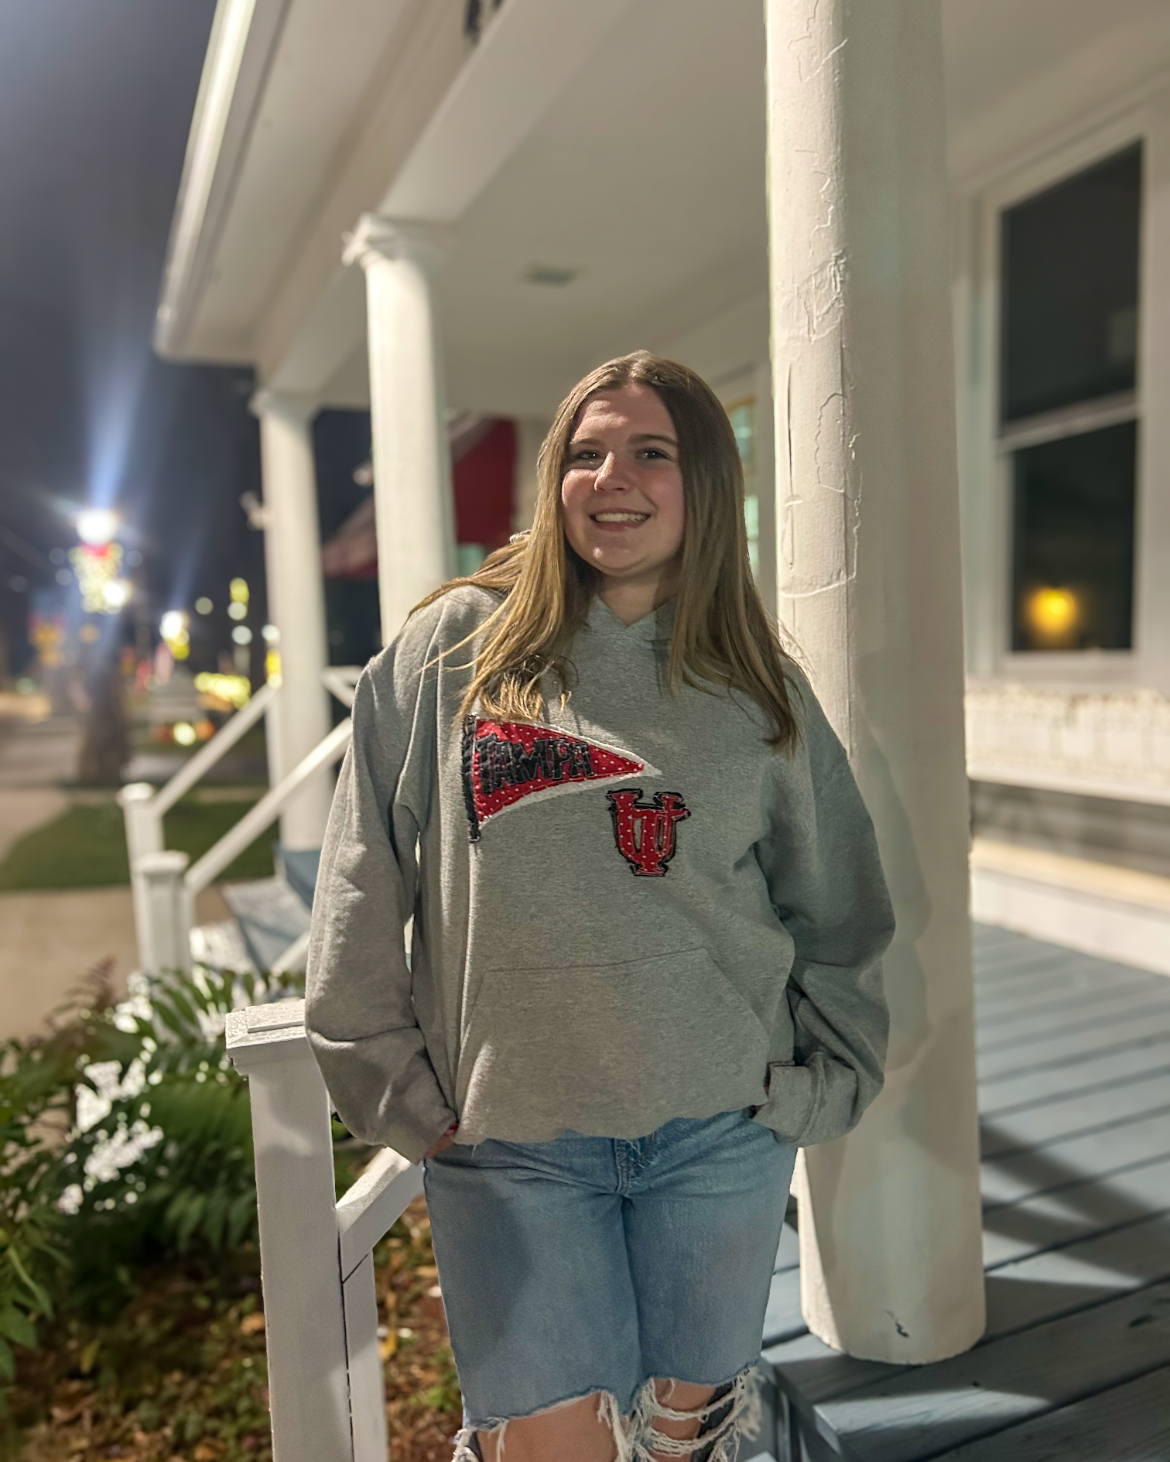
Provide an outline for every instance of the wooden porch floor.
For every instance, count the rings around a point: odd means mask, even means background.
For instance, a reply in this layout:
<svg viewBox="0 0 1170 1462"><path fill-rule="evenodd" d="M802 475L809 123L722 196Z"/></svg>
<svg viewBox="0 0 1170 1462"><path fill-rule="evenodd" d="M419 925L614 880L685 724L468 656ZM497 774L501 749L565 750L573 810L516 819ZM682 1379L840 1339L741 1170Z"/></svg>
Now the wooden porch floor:
<svg viewBox="0 0 1170 1462"><path fill-rule="evenodd" d="M835 1353L808 1334L801 1322L795 1244L782 1245L770 1298L764 1358L775 1368L782 1412L780 1462L815 1462L840 1457L867 1462L1167 1462L1170 1457L1170 979L982 925L975 936L988 1332L976 1349L951 1361L914 1369L860 1362Z"/></svg>

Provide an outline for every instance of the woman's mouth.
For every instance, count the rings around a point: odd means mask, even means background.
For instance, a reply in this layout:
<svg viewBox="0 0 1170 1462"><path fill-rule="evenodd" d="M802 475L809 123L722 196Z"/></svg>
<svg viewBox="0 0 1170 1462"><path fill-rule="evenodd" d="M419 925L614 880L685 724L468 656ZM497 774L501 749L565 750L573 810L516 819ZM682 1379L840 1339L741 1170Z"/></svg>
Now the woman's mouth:
<svg viewBox="0 0 1170 1462"><path fill-rule="evenodd" d="M629 529L640 525L649 519L650 514L624 511L608 511L591 515L591 520L601 528L611 531Z"/></svg>

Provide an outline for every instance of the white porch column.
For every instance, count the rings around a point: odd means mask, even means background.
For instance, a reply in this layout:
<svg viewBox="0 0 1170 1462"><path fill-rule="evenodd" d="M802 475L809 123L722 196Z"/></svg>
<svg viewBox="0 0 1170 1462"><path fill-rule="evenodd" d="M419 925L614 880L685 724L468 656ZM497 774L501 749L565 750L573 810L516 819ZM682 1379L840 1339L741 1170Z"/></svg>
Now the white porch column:
<svg viewBox="0 0 1170 1462"><path fill-rule="evenodd" d="M347 243L345 262L360 264L366 274L372 431L382 637L387 644L419 601L455 573L454 516L441 364L434 322L429 272L443 257L445 234L436 228L366 214Z"/></svg>
<svg viewBox="0 0 1170 1462"><path fill-rule="evenodd" d="M251 405L260 422L269 618L278 630L282 686L280 696L268 713L270 781L274 786L328 735L331 728L328 694L321 680L327 661L324 597L319 538L316 478L310 425L312 412L304 402L278 392L260 391ZM324 770L295 795L281 815L280 841L292 850L321 847L332 794L330 775Z"/></svg>
<svg viewBox="0 0 1170 1462"><path fill-rule="evenodd" d="M834 1347L876 1361L926 1363L966 1350L984 1330L970 947L967 907L967 799L963 739L963 662L939 0L766 0L773 365L776 426L779 611L810 665L814 686L847 749L876 826L899 926L884 968L893 1021L886 1090L851 1137L807 1152L800 1216L803 1309L811 1330Z"/></svg>

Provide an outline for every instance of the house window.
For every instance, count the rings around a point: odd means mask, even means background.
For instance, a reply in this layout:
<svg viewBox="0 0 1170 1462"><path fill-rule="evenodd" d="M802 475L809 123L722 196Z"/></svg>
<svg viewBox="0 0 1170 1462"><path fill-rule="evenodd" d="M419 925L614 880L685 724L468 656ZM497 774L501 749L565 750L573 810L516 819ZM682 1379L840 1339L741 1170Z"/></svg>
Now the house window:
<svg viewBox="0 0 1170 1462"><path fill-rule="evenodd" d="M1000 429L1011 492L1011 647L1016 652L1131 649L1132 645L1135 490L1139 425L1136 397L1139 324L1139 279L1143 149L1138 144L1004 211L1001 221L1002 296Z"/></svg>
<svg viewBox="0 0 1170 1462"><path fill-rule="evenodd" d="M759 570L760 517L757 473L756 430L756 401L752 398L733 404L727 408L743 467L745 497L744 510L751 572L758 578Z"/></svg>

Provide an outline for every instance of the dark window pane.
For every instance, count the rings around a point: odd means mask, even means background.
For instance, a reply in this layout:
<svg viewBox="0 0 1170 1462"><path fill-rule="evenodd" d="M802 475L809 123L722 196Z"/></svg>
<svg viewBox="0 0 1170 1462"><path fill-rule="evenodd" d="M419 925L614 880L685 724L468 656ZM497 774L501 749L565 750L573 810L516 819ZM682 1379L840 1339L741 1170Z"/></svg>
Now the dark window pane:
<svg viewBox="0 0 1170 1462"><path fill-rule="evenodd" d="M1134 535L1134 495L1137 423L1127 422L1104 429L1016 451L1013 455L1014 499L1014 540L1012 597L1013 651L1032 651L1131 648Z"/></svg>
<svg viewBox="0 0 1170 1462"><path fill-rule="evenodd" d="M1138 328L1139 248L1141 201L1141 145L1134 147L1004 212L1002 219L1002 417L1008 422L1135 387Z"/></svg>

